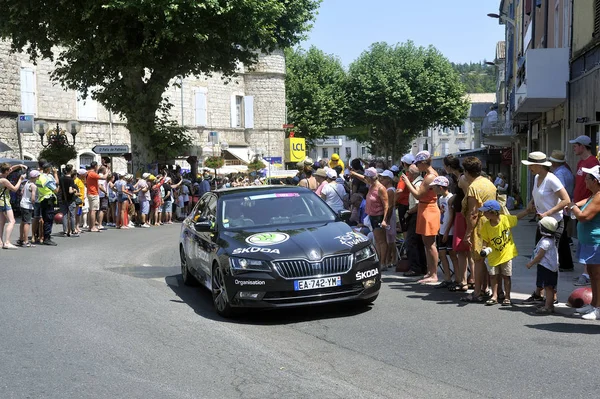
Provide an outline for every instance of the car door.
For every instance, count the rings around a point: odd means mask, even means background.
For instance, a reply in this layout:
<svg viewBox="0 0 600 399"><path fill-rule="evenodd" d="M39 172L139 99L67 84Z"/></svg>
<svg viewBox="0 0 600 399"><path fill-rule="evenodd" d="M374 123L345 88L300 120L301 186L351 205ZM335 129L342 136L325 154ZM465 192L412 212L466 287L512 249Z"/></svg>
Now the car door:
<svg viewBox="0 0 600 399"><path fill-rule="evenodd" d="M197 236L196 238L197 233L194 226L194 223L201 218L205 210L209 196L209 192L199 199L196 205L193 209L189 217L184 222L185 226L184 233L184 246L189 262L189 267L198 273L200 267L198 259L199 247Z"/></svg>
<svg viewBox="0 0 600 399"><path fill-rule="evenodd" d="M214 238L215 231L203 232L199 232L194 229L194 245L196 249L195 253L196 259L196 269L201 276L206 277L211 276L211 271L213 254L216 250L216 246ZM198 217L195 221L211 221L216 227L216 220L217 214L216 210L217 206L217 196L212 193L208 193L201 198L205 202L201 212L199 212Z"/></svg>

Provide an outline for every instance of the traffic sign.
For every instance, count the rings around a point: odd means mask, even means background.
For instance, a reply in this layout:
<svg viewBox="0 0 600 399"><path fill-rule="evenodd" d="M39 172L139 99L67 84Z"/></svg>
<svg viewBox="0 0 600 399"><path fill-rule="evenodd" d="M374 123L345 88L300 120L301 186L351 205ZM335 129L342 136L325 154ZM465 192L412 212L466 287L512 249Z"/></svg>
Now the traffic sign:
<svg viewBox="0 0 600 399"><path fill-rule="evenodd" d="M18 128L18 132L21 133L34 133L34 115L28 114L24 114L26 115L19 115L17 122Z"/></svg>
<svg viewBox="0 0 600 399"><path fill-rule="evenodd" d="M294 124L284 124L283 127L283 129L287 129L294 128Z"/></svg>
<svg viewBox="0 0 600 399"><path fill-rule="evenodd" d="M97 145L92 148L93 152L100 155L117 155L122 154L129 153L129 149L128 145Z"/></svg>

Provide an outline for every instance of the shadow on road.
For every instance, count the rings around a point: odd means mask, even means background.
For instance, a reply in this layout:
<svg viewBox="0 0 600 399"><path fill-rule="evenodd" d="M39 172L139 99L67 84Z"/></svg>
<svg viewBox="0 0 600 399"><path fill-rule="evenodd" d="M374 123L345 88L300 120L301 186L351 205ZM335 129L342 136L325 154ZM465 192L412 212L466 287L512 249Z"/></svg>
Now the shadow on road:
<svg viewBox="0 0 600 399"><path fill-rule="evenodd" d="M181 300L176 302L184 303L191 307L198 315L208 319L225 322L258 325L278 325L291 324L317 320L350 317L369 311L371 306L355 304L347 304L319 305L299 308L266 310L244 309L233 318L227 319L220 316L214 310L211 293L203 287L189 287L184 285L180 274L165 277L166 283Z"/></svg>
<svg viewBox="0 0 600 399"><path fill-rule="evenodd" d="M533 329L553 332L564 333L571 333L582 334L595 335L600 334L600 324L579 324L557 323L550 323L546 324L529 325L527 323L525 326Z"/></svg>

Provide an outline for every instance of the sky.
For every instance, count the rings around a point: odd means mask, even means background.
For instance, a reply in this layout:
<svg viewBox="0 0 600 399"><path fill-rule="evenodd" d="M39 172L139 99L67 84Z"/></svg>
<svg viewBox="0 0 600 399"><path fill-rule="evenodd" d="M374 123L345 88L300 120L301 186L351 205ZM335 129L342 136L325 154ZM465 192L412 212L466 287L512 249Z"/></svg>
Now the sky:
<svg viewBox="0 0 600 399"><path fill-rule="evenodd" d="M494 59L496 42L504 40L504 26L498 25L498 20L487 17L487 13L497 13L501 0L323 0L312 29L307 35L308 39L299 45L306 49L313 45L326 53L338 56L346 67L373 43L384 41L392 45L410 40L421 46L433 45L452 62L457 63L475 62Z"/></svg>

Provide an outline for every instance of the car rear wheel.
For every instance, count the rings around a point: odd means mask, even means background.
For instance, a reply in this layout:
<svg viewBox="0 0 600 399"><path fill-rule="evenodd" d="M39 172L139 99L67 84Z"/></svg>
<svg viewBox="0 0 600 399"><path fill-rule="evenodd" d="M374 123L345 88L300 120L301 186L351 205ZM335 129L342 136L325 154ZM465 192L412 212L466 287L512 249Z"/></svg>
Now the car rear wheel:
<svg viewBox="0 0 600 399"><path fill-rule="evenodd" d="M182 279L185 285L190 286L194 286L198 285L198 281L190 272L188 266L187 256L186 255L183 247L180 247L180 255L181 269Z"/></svg>
<svg viewBox="0 0 600 399"><path fill-rule="evenodd" d="M225 285L225 280L224 273L218 265L214 265L212 275L212 294L214 306L218 314L224 317L232 317L233 311L228 298Z"/></svg>

